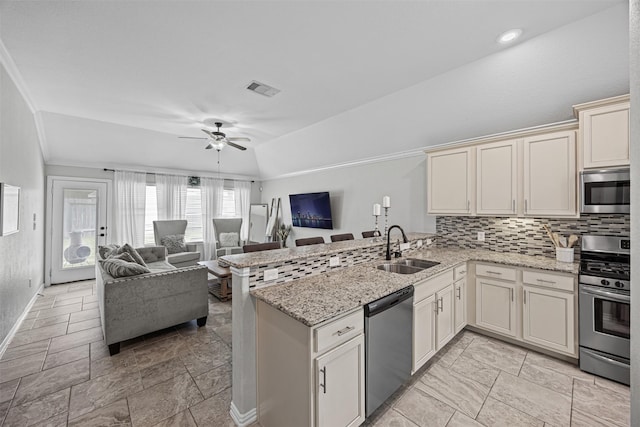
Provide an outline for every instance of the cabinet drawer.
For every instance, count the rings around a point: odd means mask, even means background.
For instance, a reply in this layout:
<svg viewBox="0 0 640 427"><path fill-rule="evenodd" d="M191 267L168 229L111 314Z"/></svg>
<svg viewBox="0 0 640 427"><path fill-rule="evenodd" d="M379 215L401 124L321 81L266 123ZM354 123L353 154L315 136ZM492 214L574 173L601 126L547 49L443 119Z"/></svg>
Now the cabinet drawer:
<svg viewBox="0 0 640 427"><path fill-rule="evenodd" d="M465 263L454 268L454 281L456 281L465 277L466 277L467 271L467 264Z"/></svg>
<svg viewBox="0 0 640 427"><path fill-rule="evenodd" d="M435 293L453 282L453 269L450 269L436 276L414 285L414 304L418 303L424 299Z"/></svg>
<svg viewBox="0 0 640 427"><path fill-rule="evenodd" d="M491 277L492 278L504 280L515 281L516 279L516 270L511 268L507 268L499 266L488 264L476 264L476 275L479 276Z"/></svg>
<svg viewBox="0 0 640 427"><path fill-rule="evenodd" d="M563 276L535 271L525 271L523 273L523 283L557 289L573 292L574 290L574 278L571 276Z"/></svg>
<svg viewBox="0 0 640 427"><path fill-rule="evenodd" d="M314 330L314 340L315 352L319 353L343 342L345 342L363 332L364 326L363 310L360 309L355 312L325 325L319 327Z"/></svg>

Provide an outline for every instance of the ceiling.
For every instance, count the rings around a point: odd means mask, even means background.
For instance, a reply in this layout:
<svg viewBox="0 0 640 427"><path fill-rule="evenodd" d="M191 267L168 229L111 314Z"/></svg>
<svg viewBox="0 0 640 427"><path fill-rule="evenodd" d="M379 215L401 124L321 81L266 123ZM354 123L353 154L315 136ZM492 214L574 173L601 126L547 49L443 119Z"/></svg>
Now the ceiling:
<svg viewBox="0 0 640 427"><path fill-rule="evenodd" d="M79 2L49 1L0 1L0 38L14 62L35 109L39 112L46 142L46 163L104 167L157 168L211 172L217 170L215 150L204 150L205 141L180 139L176 136L201 136L204 119L217 118L229 123L227 135L251 137L246 153L227 147L222 152L222 172L230 175L273 177L292 172L406 150L416 149L433 143L499 129L507 124L496 122L494 126L470 126L462 133L459 126L435 127L435 134L420 130L397 148L379 134L424 127L424 123L403 120L404 114L390 112L391 121L386 123L384 114L372 112L369 119L351 118L354 111L373 104L384 105L385 99L417 87L436 104L446 103L449 93L464 89L459 80L444 79L513 48L496 44L496 37L510 27L525 30L517 45L532 45L549 33L562 37L564 27L612 9L628 9L624 0L508 1L254 1L101 1ZM254 79L282 90L271 99L244 89ZM342 134L366 135L372 150L363 149L363 141L344 141ZM607 20L620 26L622 12ZM448 82L449 87L430 87L429 82ZM316 127L323 123L331 125L332 133ZM584 87L593 88L599 82L583 81ZM618 83L606 90L623 90ZM535 88L537 82L521 81ZM612 78L624 80L624 76L616 74ZM582 100L569 99L565 105ZM315 153L310 161L305 154Z"/></svg>

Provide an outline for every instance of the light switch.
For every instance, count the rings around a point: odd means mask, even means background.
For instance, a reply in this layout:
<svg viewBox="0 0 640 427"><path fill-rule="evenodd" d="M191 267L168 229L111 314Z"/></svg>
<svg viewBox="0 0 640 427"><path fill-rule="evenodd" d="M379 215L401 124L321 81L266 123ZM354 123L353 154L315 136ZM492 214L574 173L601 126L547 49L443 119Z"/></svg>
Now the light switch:
<svg viewBox="0 0 640 427"><path fill-rule="evenodd" d="M272 269L264 270L263 277L264 281L269 281L276 280L278 277L278 270L279 269L276 268Z"/></svg>
<svg viewBox="0 0 640 427"><path fill-rule="evenodd" d="M409 250L410 248L410 243L400 243L400 244L399 248L401 252L402 251Z"/></svg>
<svg viewBox="0 0 640 427"><path fill-rule="evenodd" d="M335 267L340 265L340 260L339 256L333 256L335 257L330 257L329 262L329 266L331 267Z"/></svg>
<svg viewBox="0 0 640 427"><path fill-rule="evenodd" d="M481 231L477 233L477 240L482 242L485 241L485 232Z"/></svg>
<svg viewBox="0 0 640 427"><path fill-rule="evenodd" d="M422 239L418 239L420 240L417 240L416 245L417 248L419 248L423 246L423 242Z"/></svg>

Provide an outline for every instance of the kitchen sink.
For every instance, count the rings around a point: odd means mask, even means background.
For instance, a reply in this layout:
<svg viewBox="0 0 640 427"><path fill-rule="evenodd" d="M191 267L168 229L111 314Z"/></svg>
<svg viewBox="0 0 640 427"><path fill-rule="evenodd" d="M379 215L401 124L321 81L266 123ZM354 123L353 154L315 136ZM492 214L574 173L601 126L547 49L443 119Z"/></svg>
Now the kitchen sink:
<svg viewBox="0 0 640 427"><path fill-rule="evenodd" d="M427 269L435 266L441 264L438 262L420 259L408 258L398 261L394 263L398 265L403 265L420 268L421 269Z"/></svg>
<svg viewBox="0 0 640 427"><path fill-rule="evenodd" d="M385 264L378 265L377 268L384 271L393 273L404 274L414 274L423 270L423 268L415 267L407 265L395 263L383 263Z"/></svg>

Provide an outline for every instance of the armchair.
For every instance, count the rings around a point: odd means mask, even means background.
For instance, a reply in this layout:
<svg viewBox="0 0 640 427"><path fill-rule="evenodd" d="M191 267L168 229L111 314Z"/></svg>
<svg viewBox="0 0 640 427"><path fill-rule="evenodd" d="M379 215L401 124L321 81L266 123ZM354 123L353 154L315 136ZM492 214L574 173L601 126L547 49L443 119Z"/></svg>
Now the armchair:
<svg viewBox="0 0 640 427"><path fill-rule="evenodd" d="M162 238L171 235L184 235L186 230L187 224L187 220L158 220L160 221L153 221L155 242L157 246L167 246L162 244ZM186 251L168 254L167 252L166 261L177 268L178 268L196 265L201 257L200 252L197 252L197 246L194 244L186 244Z"/></svg>
<svg viewBox="0 0 640 427"><path fill-rule="evenodd" d="M227 255L244 253L242 247L246 242L242 241L240 237L240 232L242 224L242 218L214 218L213 220L216 243L216 257ZM231 234L235 232L235 236Z"/></svg>

